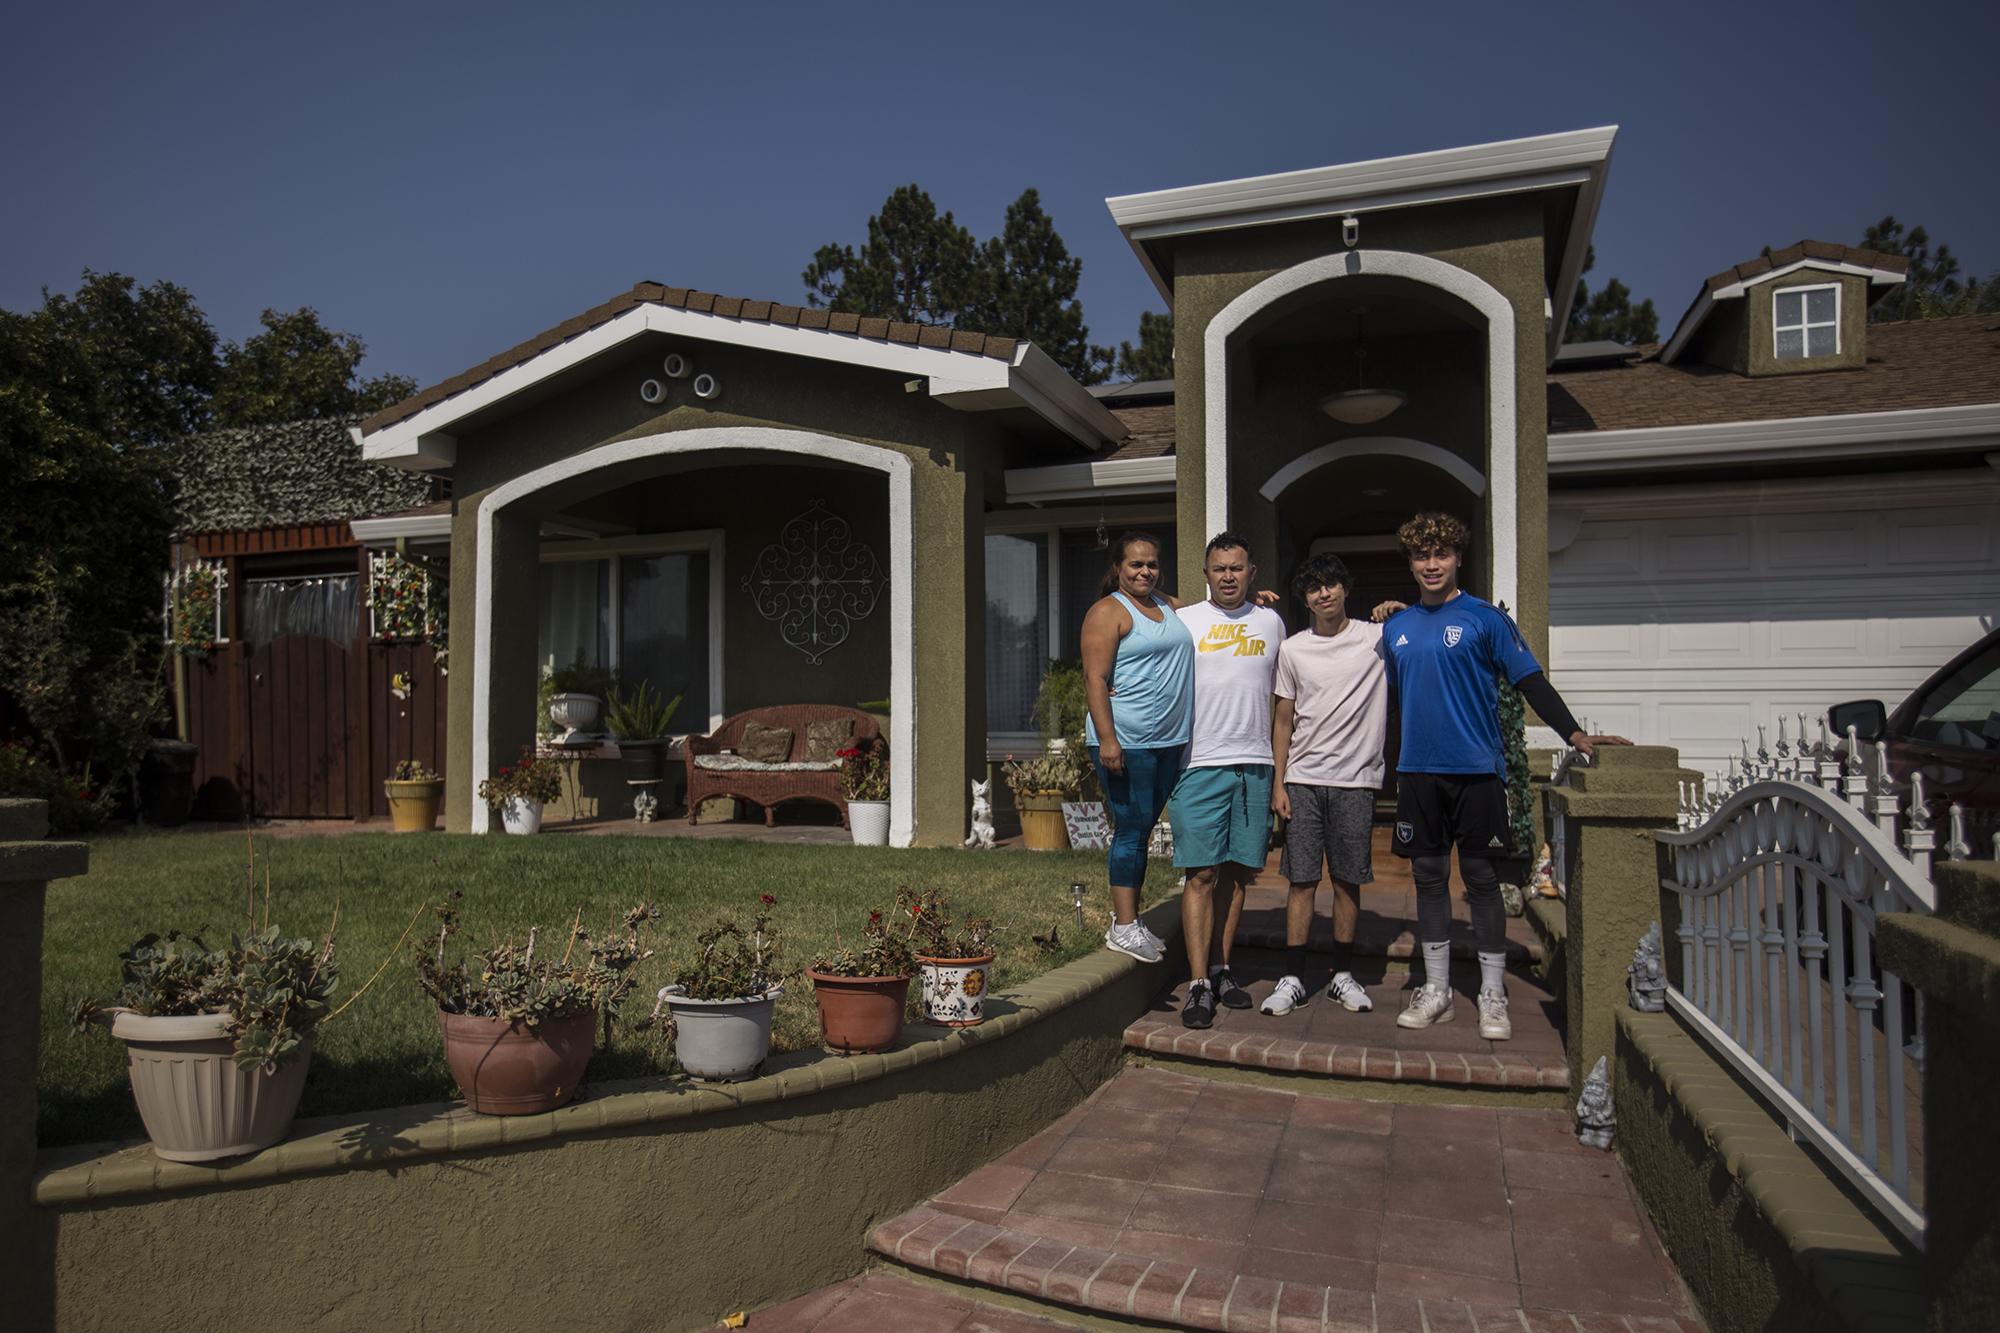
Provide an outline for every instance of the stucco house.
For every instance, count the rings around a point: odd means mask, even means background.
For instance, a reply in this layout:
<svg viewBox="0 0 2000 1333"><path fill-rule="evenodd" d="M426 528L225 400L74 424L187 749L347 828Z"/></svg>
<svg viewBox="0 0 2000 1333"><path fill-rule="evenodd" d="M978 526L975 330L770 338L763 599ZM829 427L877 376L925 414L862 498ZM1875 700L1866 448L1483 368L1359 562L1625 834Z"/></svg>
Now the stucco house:
<svg viewBox="0 0 2000 1333"><path fill-rule="evenodd" d="M453 624L447 824L485 830L476 782L531 740L538 669L580 655L685 695L689 729L763 703L890 701L892 842L943 845L964 837L967 779L1032 743L1028 711L1045 660L1075 655L1077 626L1104 569L1106 537L1135 524L1156 530L1191 572L1211 531L1243 532L1271 588L1312 550L1342 551L1367 597L1408 594L1392 530L1418 506L1454 509L1476 533L1468 584L1510 607L1568 695L1594 722L1711 759L1772 707L1818 708L1832 695L1894 690L1973 636L2000 599L1993 540L2000 490L1981 455L2000 438L2000 340L1979 319L1868 327L1868 288L1901 280L1901 260L1830 246L1797 246L1710 280L1667 345L1649 350L1559 344L1608 172L1615 130L1605 128L1108 199L1111 215L1174 314L1174 379L1085 390L1033 346L1000 335L908 325L646 283L361 423L354 434L366 459L450 478L450 505L355 523L365 542L449 544Z"/></svg>

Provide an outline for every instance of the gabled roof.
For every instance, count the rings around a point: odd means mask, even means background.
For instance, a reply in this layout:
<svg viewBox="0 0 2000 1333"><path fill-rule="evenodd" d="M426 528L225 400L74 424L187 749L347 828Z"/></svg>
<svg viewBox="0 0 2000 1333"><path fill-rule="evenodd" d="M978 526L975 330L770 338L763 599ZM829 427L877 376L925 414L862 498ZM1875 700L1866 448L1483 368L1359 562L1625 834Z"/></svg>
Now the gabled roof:
<svg viewBox="0 0 2000 1333"><path fill-rule="evenodd" d="M1560 342L1602 195L1617 126L1610 126L1108 198L1106 205L1163 297L1172 305L1171 240L1174 236L1353 214L1364 218L1372 211L1545 190L1560 195L1549 296L1553 309L1545 351L1552 362Z"/></svg>
<svg viewBox="0 0 2000 1333"><path fill-rule="evenodd" d="M929 394L965 411L1025 406L1089 448L1124 437L1117 419L1034 344L1015 338L726 296L646 281L469 369L386 408L362 421L354 435L370 459L421 468L450 467L456 449L446 430L457 421L639 334L654 331L752 346L885 369L924 378Z"/></svg>
<svg viewBox="0 0 2000 1333"><path fill-rule="evenodd" d="M1568 433L1762 421L2000 403L2000 317L1988 314L1870 324L1867 361L1862 367L1803 375L1751 377L1693 362L1668 364L1651 351L1630 365L1598 369L1555 370L1549 377L1549 429L1552 437Z"/></svg>
<svg viewBox="0 0 2000 1333"><path fill-rule="evenodd" d="M1903 256L1835 243L1805 240L1736 265L1708 278L1660 352L1660 360L1670 364L1676 360L1715 302L1740 298L1751 288L1803 268L1868 277L1874 287L1904 282L1909 260Z"/></svg>

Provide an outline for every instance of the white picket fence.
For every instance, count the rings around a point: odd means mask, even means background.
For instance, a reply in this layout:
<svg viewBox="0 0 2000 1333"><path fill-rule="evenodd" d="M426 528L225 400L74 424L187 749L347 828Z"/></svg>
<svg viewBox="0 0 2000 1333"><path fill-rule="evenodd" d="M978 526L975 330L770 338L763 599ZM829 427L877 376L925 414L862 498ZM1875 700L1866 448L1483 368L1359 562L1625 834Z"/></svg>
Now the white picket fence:
<svg viewBox="0 0 2000 1333"><path fill-rule="evenodd" d="M1801 715L1796 746L1782 718L1774 753L1761 726L1757 746L1706 783L1683 784L1678 828L1654 835L1666 850L1662 889L1678 898L1681 982L1667 991L1668 1005L1781 1112L1795 1136L1811 1142L1912 1244L1923 1244L1921 1092L1923 997L1874 959L1875 922L1882 912L1932 913L1936 905L1930 870L1937 840L1919 777L1903 792L1889 778L1885 746L1858 743L1851 730L1843 753L1832 746L1823 722L1813 744ZM1966 857L1962 809L1951 807L1947 856Z"/></svg>

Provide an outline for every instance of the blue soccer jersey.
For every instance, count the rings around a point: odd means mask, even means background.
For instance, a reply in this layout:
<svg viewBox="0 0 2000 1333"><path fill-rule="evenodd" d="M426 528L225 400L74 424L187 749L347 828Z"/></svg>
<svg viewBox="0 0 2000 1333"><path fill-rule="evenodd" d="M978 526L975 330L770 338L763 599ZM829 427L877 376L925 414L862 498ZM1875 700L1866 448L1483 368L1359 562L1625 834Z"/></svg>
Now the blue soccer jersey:
<svg viewBox="0 0 2000 1333"><path fill-rule="evenodd" d="M1504 750L1499 728L1497 674L1514 683L1543 670L1512 620L1489 602L1464 592L1438 607L1413 604L1389 618L1383 628L1388 680L1399 696L1402 729L1398 772L1505 775Z"/></svg>

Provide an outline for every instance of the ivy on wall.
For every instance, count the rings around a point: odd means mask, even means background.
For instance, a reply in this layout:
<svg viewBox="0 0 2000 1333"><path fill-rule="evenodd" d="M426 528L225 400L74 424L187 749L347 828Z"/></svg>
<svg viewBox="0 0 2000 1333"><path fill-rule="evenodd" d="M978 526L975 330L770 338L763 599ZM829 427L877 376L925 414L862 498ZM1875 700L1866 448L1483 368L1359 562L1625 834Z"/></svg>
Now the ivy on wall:
<svg viewBox="0 0 2000 1333"><path fill-rule="evenodd" d="M431 498L431 481L426 477L364 460L344 421L308 420L273 425L211 431L172 445L172 469L177 478L176 529L184 533L333 521L392 512L423 504Z"/></svg>

